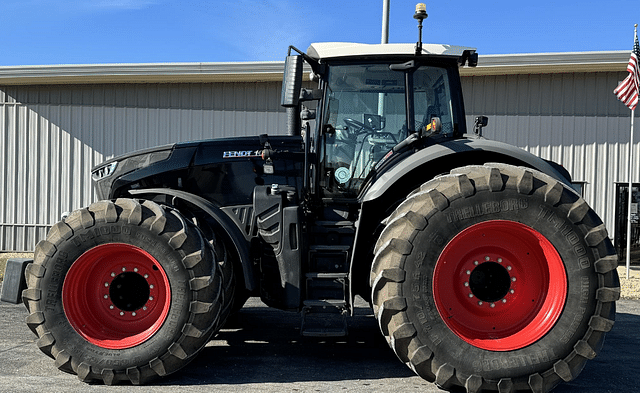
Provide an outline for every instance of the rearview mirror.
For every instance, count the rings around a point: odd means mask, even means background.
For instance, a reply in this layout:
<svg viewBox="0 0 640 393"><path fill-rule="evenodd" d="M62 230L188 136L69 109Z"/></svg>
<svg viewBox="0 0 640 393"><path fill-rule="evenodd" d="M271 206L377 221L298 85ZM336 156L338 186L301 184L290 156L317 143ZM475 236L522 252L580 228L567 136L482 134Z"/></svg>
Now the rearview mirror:
<svg viewBox="0 0 640 393"><path fill-rule="evenodd" d="M285 61L284 73L282 86L281 99L281 105L285 107L296 107L299 103L302 82L304 57L301 55L288 55Z"/></svg>

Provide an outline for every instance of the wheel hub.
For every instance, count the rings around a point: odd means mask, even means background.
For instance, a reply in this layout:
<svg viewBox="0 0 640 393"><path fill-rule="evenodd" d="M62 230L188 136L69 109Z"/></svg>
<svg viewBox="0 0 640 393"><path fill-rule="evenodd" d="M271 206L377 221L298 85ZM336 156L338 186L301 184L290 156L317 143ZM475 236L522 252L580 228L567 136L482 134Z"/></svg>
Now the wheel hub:
<svg viewBox="0 0 640 393"><path fill-rule="evenodd" d="M518 271L513 269L513 263L509 261L510 256L506 257L502 254L498 255L492 254L490 255L486 252L470 256L466 261L462 261L461 267L463 271L458 277L458 283L456 284L466 296L466 300L470 307L487 307L498 310L507 307L509 302L512 302L518 285Z"/></svg>
<svg viewBox="0 0 640 393"><path fill-rule="evenodd" d="M509 274L510 266L506 267L501 264L503 258L498 258L499 262L492 262L488 256L484 257L489 261L479 264L477 260L473 263L477 265L469 274L469 281L464 283L464 286L469 288L472 295L479 299L479 302L486 302L495 307L494 303L503 300L506 304L506 297L511 287L511 282L512 278Z"/></svg>
<svg viewBox="0 0 640 393"><path fill-rule="evenodd" d="M136 264L126 263L122 263L110 272L105 271L102 287L103 287L101 305L106 312L122 320L130 320L132 321L141 319L153 312L158 303L159 292L158 291L159 285L154 273L157 269L152 268L150 273L149 269Z"/></svg>
<svg viewBox="0 0 640 393"><path fill-rule="evenodd" d="M125 272L116 276L109 286L109 295L115 307L128 312L134 312L144 307L146 311L145 303L149 300L150 288L145 278L136 272Z"/></svg>

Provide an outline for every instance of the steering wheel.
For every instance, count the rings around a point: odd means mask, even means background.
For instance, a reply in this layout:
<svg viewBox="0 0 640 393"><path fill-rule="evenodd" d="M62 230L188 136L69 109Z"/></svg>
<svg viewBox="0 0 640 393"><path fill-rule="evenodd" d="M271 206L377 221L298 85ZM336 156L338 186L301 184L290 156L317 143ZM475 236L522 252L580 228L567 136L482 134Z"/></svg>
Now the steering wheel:
<svg viewBox="0 0 640 393"><path fill-rule="evenodd" d="M349 127L354 129L356 133L360 134L363 130L367 132L374 132L375 130L363 123L350 118L346 118L345 117L344 122Z"/></svg>

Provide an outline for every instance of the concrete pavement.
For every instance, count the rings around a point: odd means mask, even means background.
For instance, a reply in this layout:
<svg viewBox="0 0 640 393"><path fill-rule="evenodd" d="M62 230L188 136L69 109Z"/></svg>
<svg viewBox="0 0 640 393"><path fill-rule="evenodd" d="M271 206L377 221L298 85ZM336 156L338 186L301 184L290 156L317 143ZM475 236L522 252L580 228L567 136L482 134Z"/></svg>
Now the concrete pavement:
<svg viewBox="0 0 640 393"><path fill-rule="evenodd" d="M387 392L400 393L409 392L434 393L443 391L416 376L396 358L382 338L375 321L367 307L358 308L358 315L350 320L350 338L342 340L319 341L299 337L299 315L266 308L258 299L250 299L246 307L238 314L237 318L212 341L193 362L181 371L150 386L135 387L92 385L83 384L74 376L56 370L52 360L41 353L35 344L35 337L23 323L27 313L24 306L0 303L0 392L122 392L124 388L133 393L150 392L278 392ZM617 392L638 392L638 374L640 367L640 300L620 300L618 304L617 322L607 337L604 347L599 356L589 362L579 377L570 383L560 385L554 392L588 393Z"/></svg>

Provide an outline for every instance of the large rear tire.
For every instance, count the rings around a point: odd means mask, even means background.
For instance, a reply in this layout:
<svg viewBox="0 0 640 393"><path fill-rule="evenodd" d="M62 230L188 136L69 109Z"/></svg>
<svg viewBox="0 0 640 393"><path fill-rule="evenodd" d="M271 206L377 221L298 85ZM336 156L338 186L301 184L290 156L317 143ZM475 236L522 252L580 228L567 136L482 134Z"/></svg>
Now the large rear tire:
<svg viewBox="0 0 640 393"><path fill-rule="evenodd" d="M397 356L418 374L446 389L461 387L470 393L485 390L547 392L560 382L574 379L588 360L595 357L614 321L615 301L620 297L616 255L603 224L582 198L559 182L535 170L501 164L464 167L426 183L407 198L388 219L376 245L370 281L374 310L381 329Z"/></svg>
<svg viewBox="0 0 640 393"><path fill-rule="evenodd" d="M37 344L44 353L55 359L55 365L62 371L77 374L80 380L87 382L98 380L110 385L123 381L140 384L176 371L193 359L219 327L223 286L220 266L214 251L195 226L177 211L149 201L120 199L113 201L101 201L74 212L51 229L46 239L36 246L34 261L27 269L27 288L22 294L30 313L26 322L38 337Z"/></svg>

